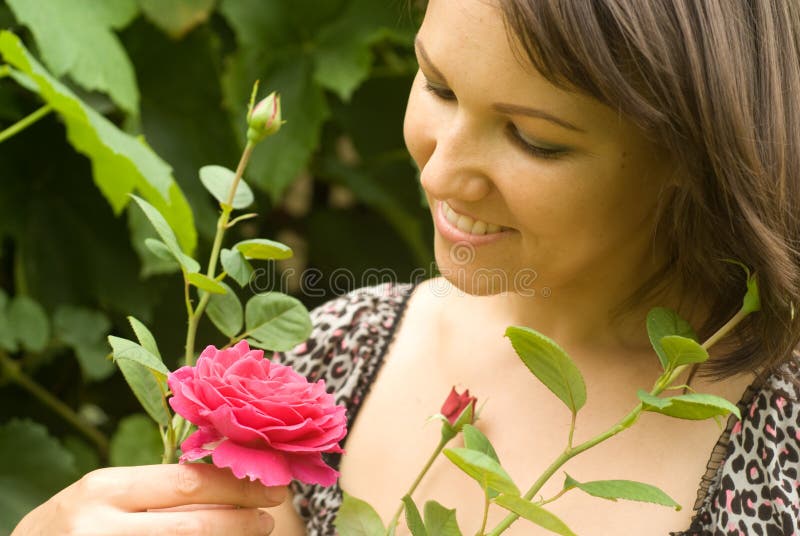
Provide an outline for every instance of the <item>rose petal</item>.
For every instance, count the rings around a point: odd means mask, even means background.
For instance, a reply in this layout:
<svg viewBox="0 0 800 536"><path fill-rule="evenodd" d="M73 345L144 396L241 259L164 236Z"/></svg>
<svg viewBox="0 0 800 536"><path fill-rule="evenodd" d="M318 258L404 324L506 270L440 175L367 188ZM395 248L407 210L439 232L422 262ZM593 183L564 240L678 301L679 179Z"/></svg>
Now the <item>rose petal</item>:
<svg viewBox="0 0 800 536"><path fill-rule="evenodd" d="M181 462L198 460L212 453L213 448L205 448L206 445L211 445L223 439L217 432L209 428L200 428L184 440L180 447L182 452L180 459Z"/></svg>
<svg viewBox="0 0 800 536"><path fill-rule="evenodd" d="M228 467L238 479L247 477L253 480L258 479L266 486L283 486L289 484L292 478L289 464L284 456L279 452L269 449L253 449L239 445L230 440L226 440L216 447L212 455L212 462L218 467Z"/></svg>
<svg viewBox="0 0 800 536"><path fill-rule="evenodd" d="M308 484L318 484L324 486L330 486L334 484L339 475L339 473L324 463L319 453L313 454L295 454L287 457L290 464L292 474L294 478Z"/></svg>

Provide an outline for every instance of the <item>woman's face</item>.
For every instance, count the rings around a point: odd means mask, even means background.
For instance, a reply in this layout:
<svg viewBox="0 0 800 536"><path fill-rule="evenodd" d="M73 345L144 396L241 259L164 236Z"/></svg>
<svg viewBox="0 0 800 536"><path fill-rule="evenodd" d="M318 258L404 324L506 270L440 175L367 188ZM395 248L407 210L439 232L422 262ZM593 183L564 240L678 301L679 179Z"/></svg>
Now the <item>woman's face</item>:
<svg viewBox="0 0 800 536"><path fill-rule="evenodd" d="M421 170L421 182L430 205L435 225L435 253L440 272L459 288L475 295L511 291L529 295L546 287L552 291L585 290L588 285L626 285L630 292L650 273L655 256L651 243L657 197L670 169L661 152L630 122L591 98L556 88L535 71L510 45L501 13L495 2L480 0L431 0L417 38L416 51L420 66L408 102L404 131L407 147Z"/></svg>

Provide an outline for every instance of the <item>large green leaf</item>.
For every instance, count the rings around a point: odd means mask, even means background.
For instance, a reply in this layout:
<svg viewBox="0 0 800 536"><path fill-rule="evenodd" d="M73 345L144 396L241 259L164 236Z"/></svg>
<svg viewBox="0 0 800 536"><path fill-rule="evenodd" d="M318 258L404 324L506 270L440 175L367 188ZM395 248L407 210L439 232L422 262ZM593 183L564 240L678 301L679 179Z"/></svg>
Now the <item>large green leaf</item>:
<svg viewBox="0 0 800 536"><path fill-rule="evenodd" d="M170 419L164 400L164 394L166 390L164 378L157 373L134 361L128 360L118 360L117 363L126 381L143 408L153 420L163 426L167 426Z"/></svg>
<svg viewBox="0 0 800 536"><path fill-rule="evenodd" d="M547 337L527 327L511 326L506 329L505 335L510 339L516 352L531 372L566 405L572 412L576 412L582 408L586 401L586 389L584 380L579 370L565 351L553 341Z"/></svg>
<svg viewBox="0 0 800 536"><path fill-rule="evenodd" d="M230 338L234 337L241 331L243 323L243 314L241 302L232 289L224 283L218 283L227 291L223 294L211 294L206 311L209 317L218 329L225 335Z"/></svg>
<svg viewBox="0 0 800 536"><path fill-rule="evenodd" d="M285 259L290 258L293 254L292 249L281 243L265 239L249 239L237 243L234 247L242 253L246 259L258 259L262 260Z"/></svg>
<svg viewBox="0 0 800 536"><path fill-rule="evenodd" d="M463 471L479 483L484 491L493 490L508 494L519 495L520 491L511 478L498 462L485 453L463 448L450 448L443 451L444 455Z"/></svg>
<svg viewBox="0 0 800 536"><path fill-rule="evenodd" d="M115 369L113 363L107 358L109 353L105 339L111 327L111 323L107 316L99 311L73 306L61 306L55 311L53 319L55 335L59 340L73 348L80 364L85 377L90 380L101 380L112 374Z"/></svg>
<svg viewBox="0 0 800 536"><path fill-rule="evenodd" d="M138 115L139 95L133 66L119 40L111 29L125 27L139 13L135 0L105 0L101 2L90 0L7 0L19 21L29 27L35 38L44 61L56 76L68 75L76 82L88 90L98 90L106 93L121 107L131 114Z"/></svg>
<svg viewBox="0 0 800 536"><path fill-rule="evenodd" d="M208 165L201 168L199 172L201 182L206 188L220 204L226 204L235 178L235 172L222 166L214 165ZM241 209L246 208L252 204L254 200L253 194L250 188L244 180L241 178L237 185L236 191L231 206L235 209Z"/></svg>
<svg viewBox="0 0 800 536"><path fill-rule="evenodd" d="M605 480L580 483L567 474L564 489L577 488L590 495L615 501L619 499L644 502L667 506L680 510L681 506L664 492L658 488L649 484L627 480Z"/></svg>
<svg viewBox="0 0 800 536"><path fill-rule="evenodd" d="M180 38L186 33L199 24L203 23L209 16L214 6L215 0L138 0L141 9L145 16L165 32L175 38Z"/></svg>
<svg viewBox="0 0 800 536"><path fill-rule="evenodd" d="M666 308L660 307L656 307L648 312L646 323L648 335L652 345L658 356L662 366L666 370L669 363L669 359L662 346L661 341L664 337L676 335L696 340L696 335L688 322L680 317L676 312Z"/></svg>
<svg viewBox="0 0 800 536"><path fill-rule="evenodd" d="M448 509L435 501L427 501L424 507L424 522L429 534L436 536L463 536L458 526L455 513L455 509Z"/></svg>
<svg viewBox="0 0 800 536"><path fill-rule="evenodd" d="M307 310L299 300L280 293L270 292L254 296L247 302L245 313L246 332L253 340L254 345L259 347L277 351L288 351L307 339L311 332L311 321Z"/></svg>
<svg viewBox="0 0 800 536"><path fill-rule="evenodd" d="M550 531L563 536L577 536L567 526L563 521L549 511L526 500L518 496L510 495L501 495L494 499L495 503Z"/></svg>
<svg viewBox="0 0 800 536"><path fill-rule="evenodd" d="M373 507L366 502L351 496L343 491L343 500L335 520L334 524L340 536L384 536L385 529L381 519Z"/></svg>
<svg viewBox="0 0 800 536"><path fill-rule="evenodd" d="M190 273L187 277L188 282L199 289L214 294L225 294L226 288L219 282L201 273Z"/></svg>
<svg viewBox="0 0 800 536"><path fill-rule="evenodd" d="M19 520L32 509L45 501L79 477L73 455L54 438L50 436L44 426L30 421L12 420L0 426L0 534L10 534Z"/></svg>
<svg viewBox="0 0 800 536"><path fill-rule="evenodd" d="M163 450L163 445L158 428L150 418L141 414L136 414L125 417L121 420L110 442L109 459L111 465L118 466L130 466L156 464L160 463Z"/></svg>
<svg viewBox="0 0 800 536"><path fill-rule="evenodd" d="M162 360L162 358L155 339L153 335L145 325L133 316L128 316L127 318L138 340L140 345L153 355Z"/></svg>
<svg viewBox="0 0 800 536"><path fill-rule="evenodd" d="M253 267L244 257L241 252L237 249L232 250L223 248L220 255L221 264L226 273L238 283L242 288L249 283L254 271Z"/></svg>
<svg viewBox="0 0 800 536"><path fill-rule="evenodd" d="M661 398L652 395L640 389L637 394L643 405L643 410L659 413L673 417L690 420L702 420L718 416L726 416L731 413L741 420L741 413L737 406L725 399L714 395L692 393L678 396Z"/></svg>
<svg viewBox="0 0 800 536"><path fill-rule="evenodd" d="M158 210L158 209L146 201L134 195L131 196L146 217L160 238L163 244L185 271L190 274L197 274L200 267L198 262L183 252L174 231L164 216Z"/></svg>
<svg viewBox="0 0 800 536"><path fill-rule="evenodd" d="M104 117L78 99L69 89L51 76L27 51L17 36L7 31L0 31L0 53L7 62L27 75L36 83L40 96L54 108L66 125L68 141L91 160L95 183L116 212L121 211L129 201L128 195L135 189L164 216L174 230L183 250L191 253L197 244L191 209L171 175L171 168L153 152L144 142L122 131Z"/></svg>
<svg viewBox="0 0 800 536"><path fill-rule="evenodd" d="M142 346L132 341L114 336L109 336L108 340L112 348L114 361L128 360L135 362L165 377L169 374L169 371L159 357L154 355Z"/></svg>
<svg viewBox="0 0 800 536"><path fill-rule="evenodd" d="M7 311L7 316L10 328L23 348L33 352L43 351L50 339L50 323L44 310L40 304L28 296L18 295L13 298Z"/></svg>
<svg viewBox="0 0 800 536"><path fill-rule="evenodd" d="M669 335L661 338L660 343L663 354L671 367L675 368L682 365L705 362L709 357L708 353L698 342L693 339L676 335Z"/></svg>

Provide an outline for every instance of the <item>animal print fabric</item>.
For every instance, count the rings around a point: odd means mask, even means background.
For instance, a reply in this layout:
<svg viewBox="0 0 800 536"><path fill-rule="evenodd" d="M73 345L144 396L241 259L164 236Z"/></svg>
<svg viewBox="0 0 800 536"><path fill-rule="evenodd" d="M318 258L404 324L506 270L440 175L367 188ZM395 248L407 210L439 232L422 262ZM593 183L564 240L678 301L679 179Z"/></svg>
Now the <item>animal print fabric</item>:
<svg viewBox="0 0 800 536"><path fill-rule="evenodd" d="M732 416L711 454L706 474L702 476L693 518L688 530L671 532L669 536L800 536L800 388L791 380L798 378L798 365L794 361L781 371L748 388L738 405L743 417L742 422ZM313 329L309 339L288 352L274 354L277 361L290 365L313 381L323 379L338 403L346 405L348 421L351 427L391 344L415 285L389 283L359 289L320 305L311 312ZM342 500L342 489L337 485L328 488L293 482L294 506L305 522L308 536L332 536L336 534L333 522ZM334 454L326 460L338 469L340 458Z"/></svg>

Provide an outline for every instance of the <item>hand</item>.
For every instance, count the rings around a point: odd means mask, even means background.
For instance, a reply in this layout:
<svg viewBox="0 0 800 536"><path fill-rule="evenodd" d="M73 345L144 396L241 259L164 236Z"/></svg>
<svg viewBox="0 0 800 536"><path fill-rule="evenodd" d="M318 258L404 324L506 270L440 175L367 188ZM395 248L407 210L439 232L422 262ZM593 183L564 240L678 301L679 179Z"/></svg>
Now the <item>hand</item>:
<svg viewBox="0 0 800 536"><path fill-rule="evenodd" d="M100 469L87 474L81 480L66 488L27 515L16 528L11 536L70 535L146 536L151 535L201 536L212 535L254 535L263 536L271 533L274 523L272 516L258 508L277 506L287 498L287 490L283 487L266 488L259 481L241 480L234 477L230 471L205 464L188 464L184 465L158 465L135 467L119 467Z"/></svg>

